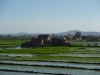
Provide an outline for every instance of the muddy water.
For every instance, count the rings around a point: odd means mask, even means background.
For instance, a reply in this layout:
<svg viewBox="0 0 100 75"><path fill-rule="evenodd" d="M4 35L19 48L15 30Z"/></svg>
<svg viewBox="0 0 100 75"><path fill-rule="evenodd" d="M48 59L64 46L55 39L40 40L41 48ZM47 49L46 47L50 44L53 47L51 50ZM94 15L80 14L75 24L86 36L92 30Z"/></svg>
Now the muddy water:
<svg viewBox="0 0 100 75"><path fill-rule="evenodd" d="M25 71L30 71L44 73L49 73L62 74L68 74L81 75L100 75L100 71L87 70L81 69L73 69L63 68L59 68L45 67L31 66L22 66L16 65L18 66L12 65L0 65L0 69L4 69L8 70L6 69L11 70Z"/></svg>

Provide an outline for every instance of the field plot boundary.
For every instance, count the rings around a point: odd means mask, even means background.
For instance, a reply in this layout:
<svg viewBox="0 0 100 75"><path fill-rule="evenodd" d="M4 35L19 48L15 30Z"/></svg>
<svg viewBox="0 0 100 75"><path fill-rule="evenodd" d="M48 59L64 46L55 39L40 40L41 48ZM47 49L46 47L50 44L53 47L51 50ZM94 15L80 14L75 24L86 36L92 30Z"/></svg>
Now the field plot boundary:
<svg viewBox="0 0 100 75"><path fill-rule="evenodd" d="M0 69L0 71L11 72L16 72L29 73L34 73L39 74L43 74L56 75L73 75L71 74L64 74L60 73L62 74L52 73L44 73L31 71L25 71L13 70L4 69Z"/></svg>
<svg viewBox="0 0 100 75"><path fill-rule="evenodd" d="M100 69L94 68L96 69L90 68L78 67L65 66L61 66L53 65L39 65L35 64L35 65L26 64L22 64L10 63L0 63L0 64L5 65L14 65L27 66L35 66L46 67L50 67L54 68L52 67L59 68L65 68L76 69L80 69L93 70L97 70L95 71L99 70L100 70Z"/></svg>

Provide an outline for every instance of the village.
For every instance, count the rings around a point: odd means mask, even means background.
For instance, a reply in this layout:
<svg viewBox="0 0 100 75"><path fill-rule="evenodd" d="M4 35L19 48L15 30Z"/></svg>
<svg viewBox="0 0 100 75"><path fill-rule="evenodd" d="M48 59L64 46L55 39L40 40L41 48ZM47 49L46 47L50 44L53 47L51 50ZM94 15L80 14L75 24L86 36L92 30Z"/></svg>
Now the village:
<svg viewBox="0 0 100 75"><path fill-rule="evenodd" d="M37 36L32 37L31 41L30 42L26 42L21 44L21 47L27 47L25 48L33 47L46 46L71 46L70 40L71 41L99 41L100 39L100 37L94 36L81 36L81 32L77 32L76 31L75 36L69 36L71 35L65 36L55 36L54 33L51 37L49 34L41 34ZM97 46L97 44L94 44L94 46ZM87 46L90 46L88 43Z"/></svg>

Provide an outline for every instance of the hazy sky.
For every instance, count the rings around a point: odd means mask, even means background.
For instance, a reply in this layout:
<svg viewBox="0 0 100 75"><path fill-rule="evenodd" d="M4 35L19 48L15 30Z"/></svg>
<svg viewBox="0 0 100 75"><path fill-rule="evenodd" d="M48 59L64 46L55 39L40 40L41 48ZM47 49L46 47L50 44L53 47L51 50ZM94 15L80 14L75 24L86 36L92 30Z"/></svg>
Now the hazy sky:
<svg viewBox="0 0 100 75"><path fill-rule="evenodd" d="M99 31L100 33L100 0L0 0L0 33L14 33L21 32L38 33L54 33L67 31L72 30L90 31Z"/></svg>

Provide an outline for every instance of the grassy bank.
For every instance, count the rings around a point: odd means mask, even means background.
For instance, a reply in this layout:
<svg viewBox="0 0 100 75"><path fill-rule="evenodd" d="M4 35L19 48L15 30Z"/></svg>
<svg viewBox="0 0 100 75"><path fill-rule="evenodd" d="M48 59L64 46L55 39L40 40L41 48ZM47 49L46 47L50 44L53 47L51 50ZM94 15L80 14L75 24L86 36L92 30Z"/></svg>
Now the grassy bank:
<svg viewBox="0 0 100 75"><path fill-rule="evenodd" d="M18 40L6 39L2 39L4 40L0 40L0 45L20 45L24 42L29 41L31 40Z"/></svg>
<svg viewBox="0 0 100 75"><path fill-rule="evenodd" d="M11 48L19 46L24 42L29 41L31 40L17 40L7 39L3 39L1 40L0 41L0 48Z"/></svg>

